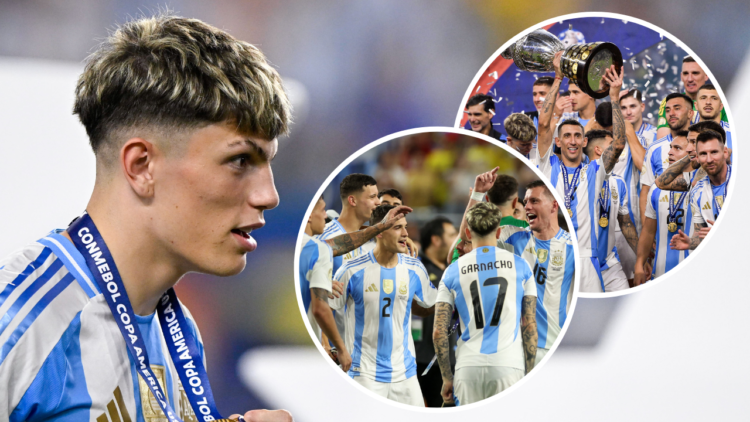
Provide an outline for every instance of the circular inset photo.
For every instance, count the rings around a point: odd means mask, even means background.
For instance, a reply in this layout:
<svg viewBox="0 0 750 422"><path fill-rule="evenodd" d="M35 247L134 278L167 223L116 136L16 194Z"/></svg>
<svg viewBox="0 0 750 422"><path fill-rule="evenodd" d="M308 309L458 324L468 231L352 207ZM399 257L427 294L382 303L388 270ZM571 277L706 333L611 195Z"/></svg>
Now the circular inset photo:
<svg viewBox="0 0 750 422"><path fill-rule="evenodd" d="M518 153L489 137L451 128L425 128L401 132L371 143L346 160L330 175L311 202L301 228L295 262L300 309L316 345L326 354L330 366L351 379L351 384L384 400L419 407L464 406L487 399L507 390L531 372L536 374L546 355L555 350L566 328L575 303L577 244L568 231L572 224L551 184ZM337 391L355 401L362 391Z"/></svg>
<svg viewBox="0 0 750 422"><path fill-rule="evenodd" d="M617 296L639 286L646 286L679 266L708 236L727 200L733 160L732 132L726 99L706 65L688 47L664 31L648 23L621 14L585 13L555 18L524 31L502 47L485 63L466 92L456 119L456 125L492 137L518 151L549 180L563 199L561 205L572 219L573 231L580 245L581 290L584 297Z"/></svg>

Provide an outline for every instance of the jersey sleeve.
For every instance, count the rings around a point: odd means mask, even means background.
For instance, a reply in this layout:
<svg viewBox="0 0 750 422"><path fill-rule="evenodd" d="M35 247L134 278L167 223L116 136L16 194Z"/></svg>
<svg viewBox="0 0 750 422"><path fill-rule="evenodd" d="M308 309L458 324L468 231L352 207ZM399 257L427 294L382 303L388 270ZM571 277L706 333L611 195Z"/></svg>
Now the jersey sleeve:
<svg viewBox="0 0 750 422"><path fill-rule="evenodd" d="M548 149L542 157L538 159L538 167L541 172L549 179L551 176L552 164L552 158L557 156L551 155L554 148L554 138Z"/></svg>
<svg viewBox="0 0 750 422"><path fill-rule="evenodd" d="M414 276L418 278L417 288L415 294L417 303L424 308L428 308L434 306L437 298L437 290L430 281L427 271L421 262L419 262L414 264L415 269L413 271Z"/></svg>
<svg viewBox="0 0 750 422"><path fill-rule="evenodd" d="M647 185L649 186L654 185L655 181L654 170L651 161L655 148L651 147L646 151L646 155L645 155L641 173L640 182L643 185Z"/></svg>
<svg viewBox="0 0 750 422"><path fill-rule="evenodd" d="M702 184L698 183L693 189L691 195L692 219L693 225L703 225L707 224L701 213L701 207L700 202L701 196Z"/></svg>
<svg viewBox="0 0 750 422"><path fill-rule="evenodd" d="M437 298L437 302L447 303L454 307L455 298L452 290L454 290L457 281L458 271L457 272L458 264L453 262L445 271L439 284Z"/></svg>
<svg viewBox="0 0 750 422"><path fill-rule="evenodd" d="M332 250L328 244L323 242L315 243L318 248L318 258L309 273L309 288L319 288L325 290L330 293L332 290L332 279L333 263Z"/></svg>
<svg viewBox="0 0 750 422"><path fill-rule="evenodd" d="M517 271L521 271L522 282L524 290L524 296L532 296L537 297L537 292L536 283L532 272L530 267L526 261L522 258L516 255L514 257L516 265Z"/></svg>
<svg viewBox="0 0 750 422"><path fill-rule="evenodd" d="M648 193L648 199L645 214L646 217L656 220L658 218L657 214L658 206L658 199L659 201L656 185L652 185Z"/></svg>
<svg viewBox="0 0 750 422"><path fill-rule="evenodd" d="M349 280L351 276L351 272L346 265L340 268L333 278L333 281L337 281L344 284L344 293L337 298L329 299L329 305L331 309L338 310L343 309L346 303L346 300L349 295Z"/></svg>
<svg viewBox="0 0 750 422"><path fill-rule="evenodd" d="M616 183L617 183L618 196L619 204L619 215L629 215L628 202L628 191L626 186L623 180L618 178Z"/></svg>

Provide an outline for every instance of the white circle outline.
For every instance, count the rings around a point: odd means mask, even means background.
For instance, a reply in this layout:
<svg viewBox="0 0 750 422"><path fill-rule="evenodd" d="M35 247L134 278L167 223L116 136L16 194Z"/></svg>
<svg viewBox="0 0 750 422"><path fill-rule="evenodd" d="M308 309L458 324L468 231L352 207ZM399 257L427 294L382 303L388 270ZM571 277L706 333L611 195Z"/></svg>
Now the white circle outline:
<svg viewBox="0 0 750 422"><path fill-rule="evenodd" d="M672 34L648 22L629 16L615 13L603 12L581 12L558 16L532 26L521 32L502 45L484 64L477 73L468 88L460 105L454 126L460 128L461 121L463 116L464 106L472 94L473 90L481 77L502 52L522 37L533 31L549 24L577 18L607 18L621 20L641 25L650 29L669 39L689 54L699 64L716 88L720 96L729 121L734 122L727 99L717 81L706 64L685 44ZM694 261L693 257L705 248L699 246L675 268L657 278L641 285L633 288L612 292L595 293L591 292L581 292L581 298L608 298L622 296L643 291L673 277L676 273L681 273L688 262ZM729 205L733 196L735 182L728 186L728 190L722 211L726 213L726 209ZM736 155L737 146L735 142L732 152L732 171L737 178L736 167L737 160ZM712 237L715 230L711 230L701 243L703 246ZM730 124L734 135L737 139L742 138L734 132L735 125ZM722 222L716 221L712 228L717 227Z"/></svg>
<svg viewBox="0 0 750 422"><path fill-rule="evenodd" d="M422 408L397 402L378 395L356 382L344 372L330 359L320 343L312 339L314 335L305 311L302 299L299 275L299 259L301 251L300 247L307 222L317 201L336 176L353 161L375 147L392 140L411 135L429 132L452 133L471 137L483 140L501 148L526 164L545 184L556 199L558 204L562 203L560 196L540 171L528 163L528 160L517 151L489 136L458 128L433 126L405 130L388 135L366 145L355 152L340 164L326 179L318 190L304 215L296 243L294 259L294 272L295 288L300 315L314 345L322 354L329 365L352 385L369 395L384 403L406 410L429 413L447 413L460 411L467 408L471 409L491 403L511 393L529 379L531 375L538 373L549 360L545 357L540 364L535 366L531 374L525 374L523 378L504 391L496 395L478 402L453 408ZM574 282L571 304L567 314L567 320L562 328L557 340L548 351L547 356L553 355L570 325L569 321L574 314L576 305L580 294L578 287L580 283L580 271L575 271ZM571 236L576 262L576 270L580 261L578 244L575 236ZM568 227L573 227L570 217L563 212Z"/></svg>

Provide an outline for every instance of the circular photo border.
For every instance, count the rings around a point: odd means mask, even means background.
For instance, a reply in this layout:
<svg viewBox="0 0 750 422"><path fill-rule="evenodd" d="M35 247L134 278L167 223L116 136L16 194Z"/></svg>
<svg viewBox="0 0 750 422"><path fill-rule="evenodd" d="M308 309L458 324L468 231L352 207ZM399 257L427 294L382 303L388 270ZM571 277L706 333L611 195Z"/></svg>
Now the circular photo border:
<svg viewBox="0 0 750 422"><path fill-rule="evenodd" d="M476 133L458 128L433 126L410 129L391 134L369 143L352 154L330 173L312 198L301 223L295 247L294 262L294 272L295 290L301 317L312 341L315 335L308 320L302 299L299 275L300 247L305 229L305 223L309 218L317 201L337 175L355 160L373 148L390 141L412 135L430 132L449 133L473 137L487 142L504 150L523 162L527 162L521 154L495 139L485 135ZM526 382L532 375L536 375L550 359L545 357L532 371L506 390L494 396L475 403L449 408L421 408L397 402L378 395L355 382L330 359L320 343L313 340L315 346L331 368L347 379L347 383L375 399L401 409L432 414L458 412L468 408L473 409L493 403L513 392ZM571 324L579 296L582 297L578 289L580 282L580 272L577 271L580 261L578 242L576 236L570 236L573 244L576 268L571 302L566 321L557 339L548 352L546 356L553 356ZM542 180L558 202L562 204L562 199L550 183L536 167L527 164L528 168ZM570 217L561 212L569 228L573 227Z"/></svg>
<svg viewBox="0 0 750 422"><path fill-rule="evenodd" d="M475 91L478 83L489 67L502 53L514 43L531 32L547 25L580 18L605 18L621 20L628 23L634 23L650 29L669 39L695 59L711 81L717 81L709 68L695 52L679 39L667 31L653 24L631 16L616 13L602 12L582 12L563 15L543 21L528 28L513 37L496 50L480 68L471 82L459 106L454 125L459 130L467 131L460 125L464 114L464 106ZM628 295L632 293L641 292L681 273L685 267L696 260L696 256L706 248L699 246L687 257L672 270L655 279L633 288L612 292L592 293L580 292L580 298L609 298ZM728 101L721 87L716 82L714 85L718 92L732 128L736 128L735 120L731 113ZM734 142L732 152L732 178L738 180L739 175L735 168L737 163L737 143ZM729 207L734 196L735 182L727 185L727 197L724 202L723 210ZM701 242L703 246L712 239L715 232L724 219L716 221L708 235ZM571 236L575 238L577 248L577 236ZM742 135L736 137L741 140ZM544 177L545 182L549 181Z"/></svg>

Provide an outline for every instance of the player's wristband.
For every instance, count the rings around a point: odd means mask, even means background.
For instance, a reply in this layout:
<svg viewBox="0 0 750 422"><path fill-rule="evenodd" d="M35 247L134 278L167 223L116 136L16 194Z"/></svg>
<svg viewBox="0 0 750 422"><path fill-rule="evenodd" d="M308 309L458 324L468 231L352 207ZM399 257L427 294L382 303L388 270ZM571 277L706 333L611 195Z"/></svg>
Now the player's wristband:
<svg viewBox="0 0 750 422"><path fill-rule="evenodd" d="M471 199L478 202L482 202L484 200L485 194L484 192L473 192L471 196Z"/></svg>

